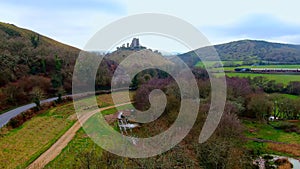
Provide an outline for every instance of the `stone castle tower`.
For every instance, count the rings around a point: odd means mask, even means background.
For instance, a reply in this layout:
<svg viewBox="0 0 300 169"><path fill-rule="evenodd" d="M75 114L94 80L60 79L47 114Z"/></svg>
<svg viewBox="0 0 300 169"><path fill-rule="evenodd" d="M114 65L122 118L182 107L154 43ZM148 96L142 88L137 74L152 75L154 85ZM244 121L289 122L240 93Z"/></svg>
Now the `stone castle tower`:
<svg viewBox="0 0 300 169"><path fill-rule="evenodd" d="M140 46L139 39L137 38L133 38L133 39L130 46L132 48L139 48Z"/></svg>

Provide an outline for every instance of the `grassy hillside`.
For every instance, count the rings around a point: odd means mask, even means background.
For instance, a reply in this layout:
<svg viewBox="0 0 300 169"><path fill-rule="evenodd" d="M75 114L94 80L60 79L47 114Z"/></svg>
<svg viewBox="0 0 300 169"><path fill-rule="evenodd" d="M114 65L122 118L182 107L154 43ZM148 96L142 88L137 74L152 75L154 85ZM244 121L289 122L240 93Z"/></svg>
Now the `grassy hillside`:
<svg viewBox="0 0 300 169"><path fill-rule="evenodd" d="M70 68L74 63L77 56L79 52L79 49L63 44L51 39L32 31L14 26L14 25L3 23L0 22L0 53L1 63L0 86L5 86L7 83L16 81L25 76L32 75L37 75L46 76L50 78L58 69L62 69L67 71L63 73L65 77Z"/></svg>
<svg viewBox="0 0 300 169"><path fill-rule="evenodd" d="M50 97L61 91L62 93L71 91L71 86L73 68L77 57L80 50L76 48L63 44L32 31L18 27L14 25L0 22L0 103L0 111L19 105L27 103L32 101L35 91L40 91L40 98Z"/></svg>
<svg viewBox="0 0 300 169"><path fill-rule="evenodd" d="M277 43L272 43L264 41L248 40L243 40L241 41L237 41L224 44L216 45L214 47L218 53L221 60L228 61L228 60L251 61L266 61L270 62L293 63L300 63L300 45L283 44ZM204 48L196 49L196 50L178 56L180 56L183 60L190 64L194 65L200 60L196 57L196 53L210 59L211 55L211 51L208 46Z"/></svg>
<svg viewBox="0 0 300 169"><path fill-rule="evenodd" d="M75 63L80 51L79 49L66 45L32 31L18 27L14 25L0 22L0 105L0 113L14 107L38 100L55 96L62 94L71 93L72 87L72 76ZM99 79L96 84L97 89L102 87L100 86L108 86L112 73L114 70L114 62L105 60L101 64L98 74L103 79Z"/></svg>

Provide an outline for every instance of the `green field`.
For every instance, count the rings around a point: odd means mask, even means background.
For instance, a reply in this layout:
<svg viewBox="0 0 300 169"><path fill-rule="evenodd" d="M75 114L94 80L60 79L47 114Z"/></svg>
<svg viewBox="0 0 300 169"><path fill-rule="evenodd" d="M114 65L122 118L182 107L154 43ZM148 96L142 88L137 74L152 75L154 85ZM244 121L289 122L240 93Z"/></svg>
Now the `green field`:
<svg viewBox="0 0 300 169"><path fill-rule="evenodd" d="M74 138L72 140L55 159L48 164L45 168L80 168L81 165L85 165L80 160L81 158L85 158L86 154L89 153L97 156L97 162L93 161L95 163L93 164L98 164L99 166L103 166L103 168L108 165L105 160L101 158L102 151L101 147L100 147L94 143L92 139L88 136L82 128L76 133L76 134ZM116 112L118 110L114 108L110 109L100 112L104 115L112 114ZM132 108L132 105L127 105L123 106L120 106L119 109L127 109Z"/></svg>
<svg viewBox="0 0 300 169"><path fill-rule="evenodd" d="M234 71L235 68L300 68L300 65L268 65L254 66L244 65L246 66L231 67L223 67L224 71ZM220 70L222 68L213 68L216 70Z"/></svg>
<svg viewBox="0 0 300 169"><path fill-rule="evenodd" d="M281 121L277 122L270 122L270 124L262 123L255 121L243 120L243 123L245 127L245 136L248 138L257 138L267 140L271 140L276 142L287 143L286 145L281 144L267 143L263 143L252 141L248 141L246 145L246 147L247 147L259 154L275 154L287 156L296 156L299 154L300 146L296 147L293 145L288 145L291 144L296 144L300 145L300 134L298 134L294 132L287 133L282 130L275 129L271 126L277 126L281 124L286 122ZM300 125L300 121L296 123L299 127ZM284 150L280 149L284 147Z"/></svg>
<svg viewBox="0 0 300 169"><path fill-rule="evenodd" d="M41 154L45 151L72 126L76 120L76 116L73 116L74 112L73 105L71 104L67 104L56 108L53 108L40 115L33 118L25 123L19 128L8 131L5 127L1 129L0 150L0 168L24 168L34 160Z"/></svg>
<svg viewBox="0 0 300 169"><path fill-rule="evenodd" d="M264 74L248 73L227 73L225 74L229 77L248 77L252 78L260 76L266 77L269 80L274 80L278 83L283 83L281 84L287 85L289 82L294 81L300 81L300 75L293 75L277 74Z"/></svg>
<svg viewBox="0 0 300 169"><path fill-rule="evenodd" d="M56 168L80 168L81 165L83 165L80 160L82 157L84 161L84 152L93 152L93 155L95 155L99 158L100 157L101 159L102 149L91 140L82 128L76 133L76 135L75 136L69 144L63 150L58 157L57 157L47 165L46 166L45 168L49 169Z"/></svg>

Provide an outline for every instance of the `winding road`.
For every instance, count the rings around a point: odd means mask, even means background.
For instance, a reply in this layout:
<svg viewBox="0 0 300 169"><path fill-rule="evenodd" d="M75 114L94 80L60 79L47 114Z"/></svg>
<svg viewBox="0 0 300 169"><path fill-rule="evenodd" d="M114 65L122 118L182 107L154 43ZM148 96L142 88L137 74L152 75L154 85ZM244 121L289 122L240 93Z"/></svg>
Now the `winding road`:
<svg viewBox="0 0 300 169"><path fill-rule="evenodd" d="M36 106L35 103L31 103L14 109L0 115L0 128L1 128L9 122L9 120L25 111L26 111ZM100 90L93 92L89 92L77 94L67 95L63 96L63 98L68 97L77 97L81 98L82 97L86 97L92 95L96 93L97 94L106 94L112 92L111 90ZM55 97L47 99L41 101L40 103L46 103L54 101L58 99L58 97ZM114 92L126 90L134 90L134 88L119 88L117 89L113 89Z"/></svg>
<svg viewBox="0 0 300 169"><path fill-rule="evenodd" d="M36 106L36 104L34 103L30 103L32 104L28 104L14 109L0 115L0 128L1 128L9 122L9 120L25 111L26 111ZM51 102L58 99L58 97L53 97L55 98L51 98L41 101L41 105L43 103Z"/></svg>

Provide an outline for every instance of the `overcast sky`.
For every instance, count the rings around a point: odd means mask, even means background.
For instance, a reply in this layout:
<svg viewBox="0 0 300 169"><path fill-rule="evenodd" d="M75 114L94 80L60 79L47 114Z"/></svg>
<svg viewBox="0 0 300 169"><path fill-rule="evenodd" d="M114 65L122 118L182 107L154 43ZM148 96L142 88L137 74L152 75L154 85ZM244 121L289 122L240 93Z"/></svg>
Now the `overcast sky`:
<svg viewBox="0 0 300 169"><path fill-rule="evenodd" d="M30 29L59 41L82 49L86 43L95 33L106 25L126 16L142 13L150 12L167 14L175 16L185 20L199 29L209 40L212 44L216 44L243 39L255 39L297 44L300 44L300 1L296 0L207 0L153 0L149 1L135 0L44 0L0 0L0 21L14 24L18 26ZM164 46L162 42L155 42L155 38L141 38L141 43L147 46L158 49L174 52L182 52L185 50L175 43L167 43L169 46Z"/></svg>

